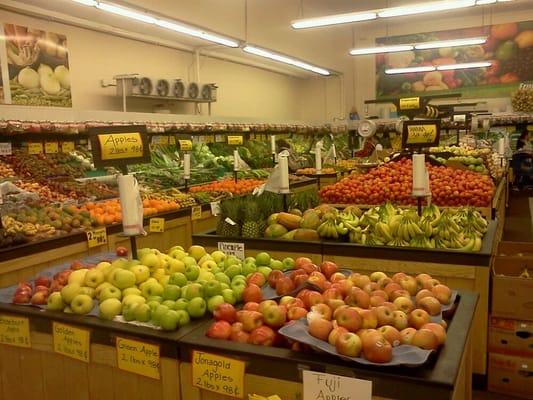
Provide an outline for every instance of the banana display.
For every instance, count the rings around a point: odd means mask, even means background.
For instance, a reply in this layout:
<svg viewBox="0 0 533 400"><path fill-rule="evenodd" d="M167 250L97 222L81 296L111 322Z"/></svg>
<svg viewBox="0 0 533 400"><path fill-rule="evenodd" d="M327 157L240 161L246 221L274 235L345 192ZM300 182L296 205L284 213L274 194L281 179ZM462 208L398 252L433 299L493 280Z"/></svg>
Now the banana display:
<svg viewBox="0 0 533 400"><path fill-rule="evenodd" d="M387 203L380 206L374 207L362 214L353 212L348 208L341 212L329 212L325 219L317 229L318 235L323 238L330 239L338 239L342 237L347 237L349 242L368 245L381 245L401 247L452 249L463 251L480 251L482 247L482 239L488 228L488 222L475 208L465 207L441 211L437 206L431 205L424 207L421 217L413 208L400 208Z"/></svg>
<svg viewBox="0 0 533 400"><path fill-rule="evenodd" d="M9 216L2 216L2 224L6 233L11 234L15 234L20 233L26 236L34 236L40 234L52 234L55 232L55 228L51 225L47 224L35 224L27 222L25 223L20 222Z"/></svg>

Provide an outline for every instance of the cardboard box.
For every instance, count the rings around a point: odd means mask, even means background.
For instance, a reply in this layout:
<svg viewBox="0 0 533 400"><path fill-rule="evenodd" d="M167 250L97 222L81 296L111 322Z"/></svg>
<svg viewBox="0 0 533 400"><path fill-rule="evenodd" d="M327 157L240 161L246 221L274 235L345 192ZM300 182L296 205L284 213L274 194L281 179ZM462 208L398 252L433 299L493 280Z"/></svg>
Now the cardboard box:
<svg viewBox="0 0 533 400"><path fill-rule="evenodd" d="M491 315L509 319L524 320L533 321L533 297L531 294L533 291L533 257L496 257L493 267L492 282L492 308ZM526 267L532 278L521 278L520 276Z"/></svg>
<svg viewBox="0 0 533 400"><path fill-rule="evenodd" d="M533 257L533 242L519 242L501 241L498 246L498 254L502 256L516 256L519 254L525 257Z"/></svg>
<svg viewBox="0 0 533 400"><path fill-rule="evenodd" d="M493 353L489 353L488 385L489 391L493 392L522 397L528 399L533 399L533 359L529 358L523 358Z"/></svg>
<svg viewBox="0 0 533 400"><path fill-rule="evenodd" d="M533 322L527 321L512 320L495 317L491 317L489 324L489 352L497 353L521 357L529 357L533 358Z"/></svg>

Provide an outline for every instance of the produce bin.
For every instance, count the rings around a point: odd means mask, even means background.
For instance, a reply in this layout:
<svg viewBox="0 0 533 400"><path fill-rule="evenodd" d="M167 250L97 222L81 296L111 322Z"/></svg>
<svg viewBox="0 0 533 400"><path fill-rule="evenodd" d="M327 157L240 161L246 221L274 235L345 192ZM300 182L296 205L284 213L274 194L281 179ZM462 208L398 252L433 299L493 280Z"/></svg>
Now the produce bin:
<svg viewBox="0 0 533 400"><path fill-rule="evenodd" d="M284 400L303 398L302 371L307 370L330 373L372 381L372 393L374 399L406 399L413 400L430 398L436 400L442 399L463 400L471 399L471 372L472 355L471 351L472 333L471 327L478 295L467 291L459 291L457 308L449 326L446 343L439 353L432 355L427 365L419 367L383 367L363 366L347 362L330 355L293 352L287 349L251 345L212 339L205 336L209 323L200 326L179 340L181 382L192 382L192 370L191 357L195 350L245 361L244 396L255 393L262 395L278 394ZM182 384L182 398L189 400L215 400L227 397L187 384Z"/></svg>

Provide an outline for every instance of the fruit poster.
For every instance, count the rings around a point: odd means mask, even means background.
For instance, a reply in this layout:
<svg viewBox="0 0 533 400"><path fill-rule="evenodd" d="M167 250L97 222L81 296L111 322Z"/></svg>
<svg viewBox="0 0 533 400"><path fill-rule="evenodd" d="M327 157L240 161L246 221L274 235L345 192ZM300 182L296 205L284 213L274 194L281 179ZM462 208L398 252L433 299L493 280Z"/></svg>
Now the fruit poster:
<svg viewBox="0 0 533 400"><path fill-rule="evenodd" d="M8 73L11 103L19 105L68 107L72 106L70 82L69 60L68 55L67 40L65 35L13 24L5 23L4 27L6 56Z"/></svg>
<svg viewBox="0 0 533 400"><path fill-rule="evenodd" d="M486 43L479 45L423 50L418 50L376 55L376 82L377 98L382 98L413 95L418 96L425 92L439 92L439 94L458 92L463 93L463 97L506 97L516 90L521 82L533 80L533 21L518 22L473 28L415 34L376 39L377 45L405 44L478 37L487 37ZM482 68L389 75L385 73L386 69L436 65L444 65L475 62L488 61L493 64L487 68Z"/></svg>

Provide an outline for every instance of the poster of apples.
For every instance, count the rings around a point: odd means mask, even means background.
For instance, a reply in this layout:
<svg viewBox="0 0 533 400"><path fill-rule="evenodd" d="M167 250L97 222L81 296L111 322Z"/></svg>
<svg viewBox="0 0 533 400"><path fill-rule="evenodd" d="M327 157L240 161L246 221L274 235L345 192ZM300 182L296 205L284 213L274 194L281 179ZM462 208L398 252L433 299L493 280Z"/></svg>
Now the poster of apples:
<svg viewBox="0 0 533 400"><path fill-rule="evenodd" d="M72 107L69 62L66 36L64 35L12 24L6 23L4 27L9 79L9 86L11 93L12 104L36 106Z"/></svg>
<svg viewBox="0 0 533 400"><path fill-rule="evenodd" d="M485 44L447 48L410 51L376 55L376 83L377 97L382 98L415 95L420 95L424 92L454 93L459 92L465 97L507 97L518 88L519 83L533 79L533 21L520 22L465 29L380 38L376 40L377 45L404 44L478 37L487 37ZM493 63L490 67L482 68L388 75L384 72L388 69L435 65L433 66L475 62L486 61Z"/></svg>

